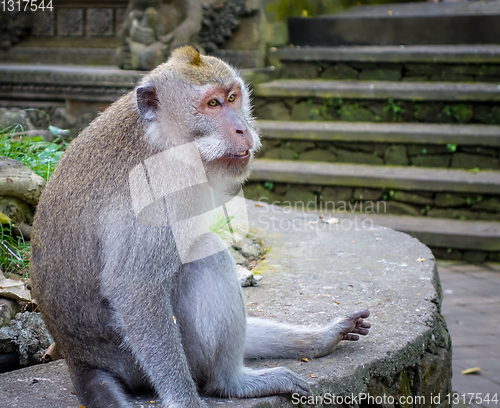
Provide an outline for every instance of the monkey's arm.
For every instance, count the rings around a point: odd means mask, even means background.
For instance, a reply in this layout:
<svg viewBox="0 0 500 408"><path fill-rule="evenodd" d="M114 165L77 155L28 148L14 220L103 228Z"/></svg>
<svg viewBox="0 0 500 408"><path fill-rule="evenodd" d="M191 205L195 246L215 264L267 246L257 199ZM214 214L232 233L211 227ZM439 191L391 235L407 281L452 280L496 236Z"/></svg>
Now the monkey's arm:
<svg viewBox="0 0 500 408"><path fill-rule="evenodd" d="M107 241L106 260L104 269L101 274L101 286L105 298L110 302L115 320L124 340L124 344L132 353L163 402L164 406L179 408L189 407L198 408L207 406L200 400L190 372L182 343L181 336L172 307L172 287L176 272L175 266L168 264L165 259L172 256L172 249L165 245L169 237L164 228L158 228L153 231L149 228L135 224L134 228L128 228L125 222L121 233L112 235ZM123 248L127 248L127 254L123 253Z"/></svg>
<svg viewBox="0 0 500 408"><path fill-rule="evenodd" d="M341 340L358 340L360 335L367 335L371 324L362 319L369 317L369 310L362 310L337 320L322 328L304 328L252 317L247 317L247 330L245 344L245 358L253 359L258 358L289 358L320 357L333 352Z"/></svg>

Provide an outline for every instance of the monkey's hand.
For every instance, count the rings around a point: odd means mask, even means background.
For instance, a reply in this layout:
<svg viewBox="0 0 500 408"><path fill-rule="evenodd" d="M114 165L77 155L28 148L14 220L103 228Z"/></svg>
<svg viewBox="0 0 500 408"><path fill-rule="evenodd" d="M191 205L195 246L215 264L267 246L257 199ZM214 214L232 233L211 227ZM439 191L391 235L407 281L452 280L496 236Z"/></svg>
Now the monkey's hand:
<svg viewBox="0 0 500 408"><path fill-rule="evenodd" d="M367 308L330 323L324 330L323 334L328 336L326 344L314 353L314 357L320 357L329 354L334 351L340 341L345 340L355 341L359 340L359 335L367 335L372 324L363 320L371 314Z"/></svg>

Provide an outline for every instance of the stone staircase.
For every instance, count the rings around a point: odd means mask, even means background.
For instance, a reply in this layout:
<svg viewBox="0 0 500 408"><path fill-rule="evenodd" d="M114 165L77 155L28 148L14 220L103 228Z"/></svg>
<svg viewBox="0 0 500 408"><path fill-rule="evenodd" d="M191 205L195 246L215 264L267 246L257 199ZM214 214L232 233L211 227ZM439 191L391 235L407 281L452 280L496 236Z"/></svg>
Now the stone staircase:
<svg viewBox="0 0 500 408"><path fill-rule="evenodd" d="M271 60L277 69L274 80L254 86L254 106L263 138L263 147L245 190L246 197L324 213L334 211L343 217L365 219L409 233L431 246L436 256L449 259L463 259L471 262L500 261L500 45L428 45L405 46L295 47L271 50Z"/></svg>

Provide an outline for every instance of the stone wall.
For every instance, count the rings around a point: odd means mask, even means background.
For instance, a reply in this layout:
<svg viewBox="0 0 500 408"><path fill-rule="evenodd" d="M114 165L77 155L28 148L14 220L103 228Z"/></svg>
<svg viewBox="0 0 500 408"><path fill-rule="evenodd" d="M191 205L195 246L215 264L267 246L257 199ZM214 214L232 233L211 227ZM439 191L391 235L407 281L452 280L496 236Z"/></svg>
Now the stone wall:
<svg viewBox="0 0 500 408"><path fill-rule="evenodd" d="M454 144L438 145L416 144L368 143L346 142L333 142L306 140L266 139L264 134L263 149L258 153L258 157L273 159L367 164L374 165L387 165L468 169L475 172L481 169L500 169L500 149L495 147L475 146L465 146Z"/></svg>
<svg viewBox="0 0 500 408"><path fill-rule="evenodd" d="M337 62L315 61L308 62L290 61L272 61L280 65L280 74L282 78L313 79L319 78L333 80L363 80L412 81L461 81L500 82L500 64L483 64L473 63L469 64L423 63L406 62L402 63Z"/></svg>
<svg viewBox="0 0 500 408"><path fill-rule="evenodd" d="M451 102L387 100L363 100L335 98L322 99L318 98L263 98L257 97L254 101L256 115L259 119L311 121L336 121L361 122L397 122L420 123L451 123L464 124L468 123L489 124L500 124L500 102Z"/></svg>
<svg viewBox="0 0 500 408"><path fill-rule="evenodd" d="M347 213L356 212L368 214L385 214L421 216L462 220L500 221L500 197L493 195L485 195L457 193L440 193L430 192L375 189L359 187L304 185L266 182L262 183L250 182L245 187L245 197L255 200L264 200L268 202L290 207L298 206L301 210L312 210L322 212L336 211L340 213Z"/></svg>
<svg viewBox="0 0 500 408"><path fill-rule="evenodd" d="M61 6L54 7L52 11L48 10L40 11L33 13L33 24L31 35L35 37L112 37L116 35L119 27L124 20L127 4L126 0L110 6L104 6L96 2L87 2L87 4L75 2L73 6L69 4Z"/></svg>

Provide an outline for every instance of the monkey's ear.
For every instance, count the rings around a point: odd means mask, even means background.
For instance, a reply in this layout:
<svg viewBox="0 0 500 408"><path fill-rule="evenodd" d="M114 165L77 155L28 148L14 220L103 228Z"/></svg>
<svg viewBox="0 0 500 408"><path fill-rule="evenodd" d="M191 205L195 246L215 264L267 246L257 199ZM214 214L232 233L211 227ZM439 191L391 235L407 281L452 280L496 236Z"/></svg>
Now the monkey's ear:
<svg viewBox="0 0 500 408"><path fill-rule="evenodd" d="M151 85L139 86L136 91L137 103L138 108L140 112L144 119L149 120L154 120L157 112L159 103L156 92L156 88Z"/></svg>

